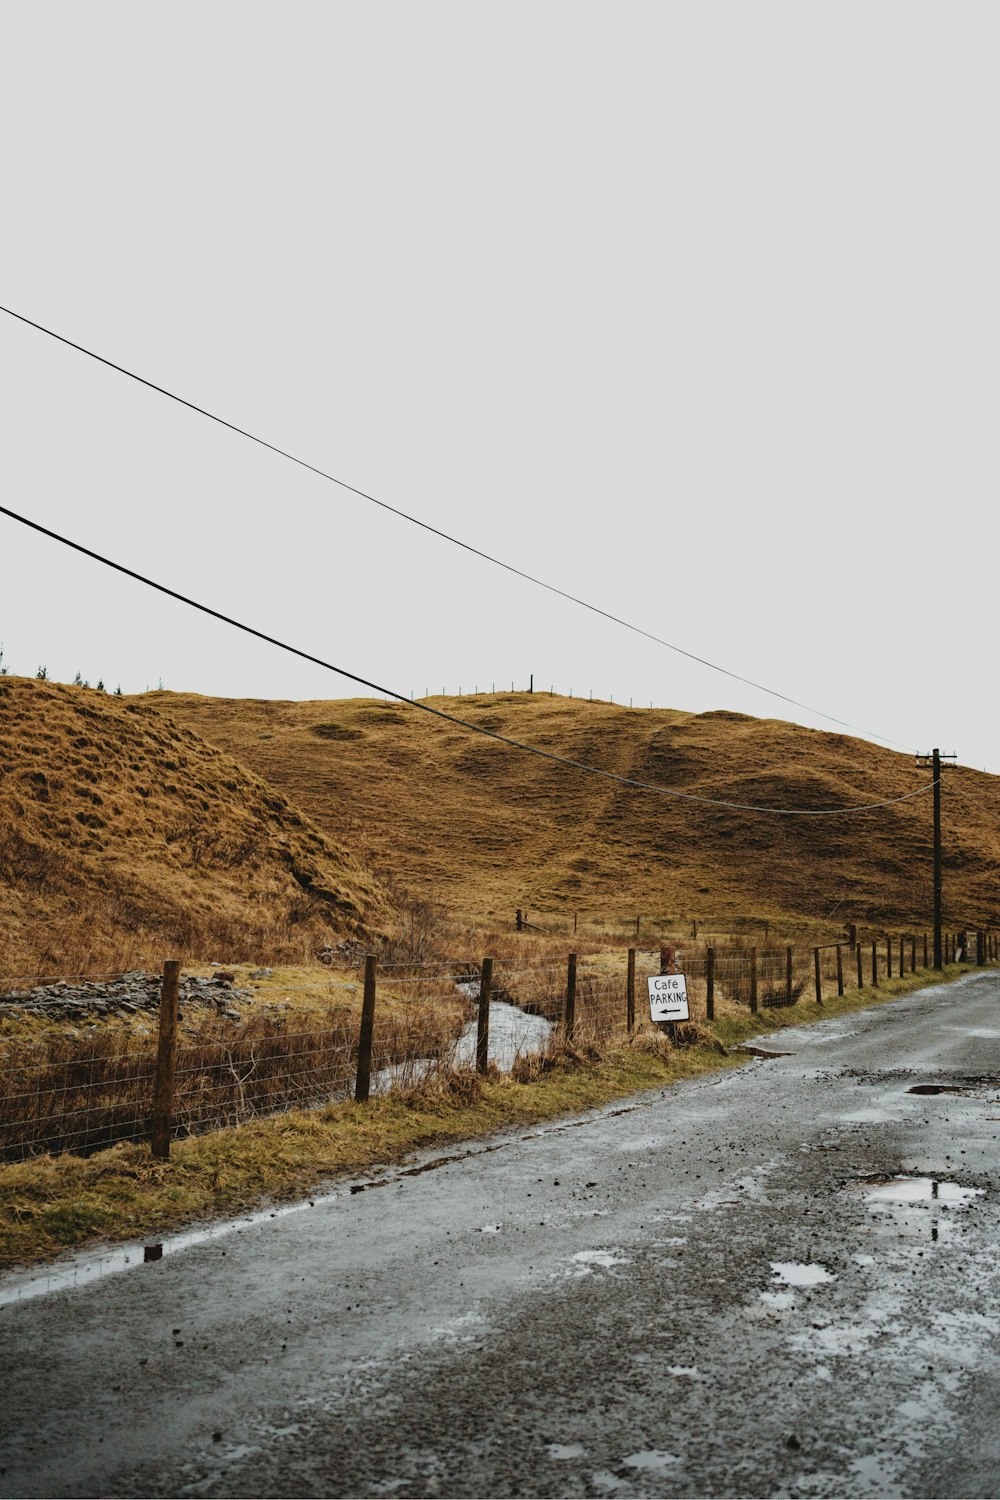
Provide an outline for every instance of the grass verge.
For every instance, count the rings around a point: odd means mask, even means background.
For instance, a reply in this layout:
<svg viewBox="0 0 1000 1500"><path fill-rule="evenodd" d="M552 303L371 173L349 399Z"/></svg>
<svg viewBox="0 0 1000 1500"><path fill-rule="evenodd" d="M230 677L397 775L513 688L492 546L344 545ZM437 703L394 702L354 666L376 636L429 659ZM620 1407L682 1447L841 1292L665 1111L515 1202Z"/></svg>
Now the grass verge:
<svg viewBox="0 0 1000 1500"><path fill-rule="evenodd" d="M858 1010L970 972L968 965L951 965L940 974L925 970L828 1000L821 1008L804 1000L795 1007L724 1014L713 1023L691 1026L689 1044L673 1047L656 1031L641 1028L632 1040L557 1054L549 1067L524 1070L521 1079L493 1075L483 1080L468 1074L443 1076L411 1093L380 1098L365 1105L346 1103L308 1112L296 1111L174 1143L170 1162L153 1161L146 1146L118 1145L85 1158L70 1155L44 1156L0 1167L0 1265L38 1265L68 1250L101 1241L150 1238L208 1218L238 1213L274 1201L305 1195L330 1178L357 1175L377 1165L397 1164L421 1149L578 1113L629 1095L741 1063L746 1059L727 1050L752 1037Z"/></svg>

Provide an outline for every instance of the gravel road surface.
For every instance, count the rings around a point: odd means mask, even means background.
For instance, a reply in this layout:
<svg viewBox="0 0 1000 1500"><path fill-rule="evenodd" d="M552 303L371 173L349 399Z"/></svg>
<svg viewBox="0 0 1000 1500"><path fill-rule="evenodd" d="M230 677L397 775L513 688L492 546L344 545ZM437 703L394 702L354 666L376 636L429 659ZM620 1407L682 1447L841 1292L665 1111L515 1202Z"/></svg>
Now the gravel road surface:
<svg viewBox="0 0 1000 1500"><path fill-rule="evenodd" d="M166 1250L157 1262L83 1259L62 1276L0 1278L0 1342L3 1358L2 1495L655 1496L987 1496L1000 1492L1000 1173L1000 977L984 973L840 1019L783 1032L760 1045L788 1054L656 1092L571 1122L506 1135L335 1192L298 1211L260 1218Z"/></svg>

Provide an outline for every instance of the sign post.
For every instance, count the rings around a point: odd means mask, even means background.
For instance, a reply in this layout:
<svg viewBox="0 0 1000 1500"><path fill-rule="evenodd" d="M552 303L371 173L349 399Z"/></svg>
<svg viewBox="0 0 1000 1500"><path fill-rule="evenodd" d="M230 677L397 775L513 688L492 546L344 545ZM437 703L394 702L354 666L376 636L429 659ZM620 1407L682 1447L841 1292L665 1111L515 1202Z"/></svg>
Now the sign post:
<svg viewBox="0 0 1000 1500"><path fill-rule="evenodd" d="M673 973L648 976L648 988L651 1020L655 1023L688 1021L690 1017L685 975Z"/></svg>

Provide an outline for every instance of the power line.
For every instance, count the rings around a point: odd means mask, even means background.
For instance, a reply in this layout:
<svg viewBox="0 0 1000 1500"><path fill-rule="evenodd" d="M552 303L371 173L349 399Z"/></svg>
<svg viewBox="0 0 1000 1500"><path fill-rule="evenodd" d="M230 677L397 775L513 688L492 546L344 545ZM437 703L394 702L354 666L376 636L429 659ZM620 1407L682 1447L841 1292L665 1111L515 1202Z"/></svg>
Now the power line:
<svg viewBox="0 0 1000 1500"><path fill-rule="evenodd" d="M664 639L641 627L479 548L349 483L214 413L8 307L0 306L0 311L148 388L368 502L536 586L712 670L834 724L889 745L915 753L914 748L841 719L717 664Z"/></svg>
<svg viewBox="0 0 1000 1500"><path fill-rule="evenodd" d="M905 802L922 795L935 786L933 781L899 797L847 807L817 809L760 806L705 797L642 781L585 764L501 734L419 701L414 702L401 693L383 686L257 629L107 557L0 504L0 512L13 520L185 605L295 656L412 708L521 751L563 766L624 785L699 804L756 813L795 816L842 816L871 811Z"/></svg>

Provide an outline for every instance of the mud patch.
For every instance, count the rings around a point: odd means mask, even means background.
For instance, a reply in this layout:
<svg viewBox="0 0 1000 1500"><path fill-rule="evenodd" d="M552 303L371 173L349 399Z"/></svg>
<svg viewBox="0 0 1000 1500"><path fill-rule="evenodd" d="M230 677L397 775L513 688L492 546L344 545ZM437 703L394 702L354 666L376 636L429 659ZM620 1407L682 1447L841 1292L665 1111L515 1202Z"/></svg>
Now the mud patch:
<svg viewBox="0 0 1000 1500"><path fill-rule="evenodd" d="M922 1095L926 1096L945 1095L972 1097L985 1095L994 1099L1000 1097L1000 1080L992 1077L978 1077L956 1081L940 1083L922 1083L911 1086L907 1091L910 1095Z"/></svg>

